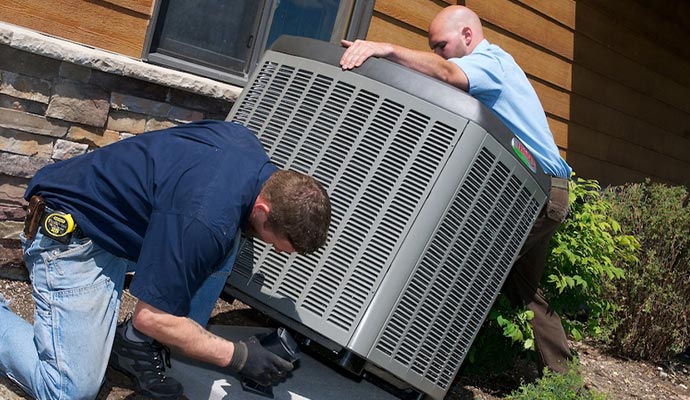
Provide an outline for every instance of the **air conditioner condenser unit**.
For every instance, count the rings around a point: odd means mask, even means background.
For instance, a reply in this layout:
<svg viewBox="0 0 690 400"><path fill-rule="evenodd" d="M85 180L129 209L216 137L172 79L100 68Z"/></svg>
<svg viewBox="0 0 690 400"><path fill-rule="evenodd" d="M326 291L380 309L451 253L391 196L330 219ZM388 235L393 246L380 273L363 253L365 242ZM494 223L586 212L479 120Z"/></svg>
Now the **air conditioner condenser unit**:
<svg viewBox="0 0 690 400"><path fill-rule="evenodd" d="M279 320L283 324L338 355L351 367L355 365L414 388L436 399L444 398L536 218L546 200L550 182L521 143L487 108L460 90L386 60L371 59L353 71L343 71L338 64L344 48L306 38L282 37L268 50L227 118L245 125L257 135L275 164L312 175L326 187L334 207L327 246L309 256L281 254L255 239L242 247L225 292Z"/></svg>

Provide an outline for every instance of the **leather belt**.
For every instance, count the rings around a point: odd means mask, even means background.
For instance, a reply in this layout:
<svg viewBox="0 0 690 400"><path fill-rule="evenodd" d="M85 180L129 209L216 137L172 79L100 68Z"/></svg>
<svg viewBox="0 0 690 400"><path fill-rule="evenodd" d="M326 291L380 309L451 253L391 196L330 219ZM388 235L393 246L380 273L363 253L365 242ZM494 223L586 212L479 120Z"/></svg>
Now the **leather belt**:
<svg viewBox="0 0 690 400"><path fill-rule="evenodd" d="M551 176L551 188L557 188L569 190L569 180L564 178L553 176Z"/></svg>

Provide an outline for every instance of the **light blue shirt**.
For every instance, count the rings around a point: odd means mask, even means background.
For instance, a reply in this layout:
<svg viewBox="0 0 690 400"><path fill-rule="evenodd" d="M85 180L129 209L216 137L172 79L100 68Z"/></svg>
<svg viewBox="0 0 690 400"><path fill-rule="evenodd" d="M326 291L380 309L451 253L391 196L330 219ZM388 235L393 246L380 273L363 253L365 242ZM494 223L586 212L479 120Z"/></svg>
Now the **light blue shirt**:
<svg viewBox="0 0 690 400"><path fill-rule="evenodd" d="M527 148L547 174L568 179L572 170L560 155L552 134L548 126L544 110L534 90L523 71L509 54L499 47L490 43L486 40L482 40L472 53L461 58L448 59L463 70L469 81L469 93L493 111L499 118Z"/></svg>

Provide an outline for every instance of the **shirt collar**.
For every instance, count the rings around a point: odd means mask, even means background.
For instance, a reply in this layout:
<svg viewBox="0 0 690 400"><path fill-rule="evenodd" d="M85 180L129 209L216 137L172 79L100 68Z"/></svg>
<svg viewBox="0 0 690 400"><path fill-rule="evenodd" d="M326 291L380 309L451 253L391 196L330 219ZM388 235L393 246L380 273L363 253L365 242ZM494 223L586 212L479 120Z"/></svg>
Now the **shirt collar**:
<svg viewBox="0 0 690 400"><path fill-rule="evenodd" d="M473 51L483 51L487 49L490 45L490 44L487 39L482 39L482 41L477 45Z"/></svg>

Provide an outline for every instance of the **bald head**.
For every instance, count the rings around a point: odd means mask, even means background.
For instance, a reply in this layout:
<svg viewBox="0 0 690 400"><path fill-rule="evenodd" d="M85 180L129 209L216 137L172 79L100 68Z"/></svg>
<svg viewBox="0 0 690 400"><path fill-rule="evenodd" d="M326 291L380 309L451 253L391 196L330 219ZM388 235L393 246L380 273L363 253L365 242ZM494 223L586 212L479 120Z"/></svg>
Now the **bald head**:
<svg viewBox="0 0 690 400"><path fill-rule="evenodd" d="M481 22L477 14L468 8L463 6L448 6L436 15L432 21L429 28L429 45L434 52L446 59L453 58L459 58L471 53L474 49L484 38Z"/></svg>

